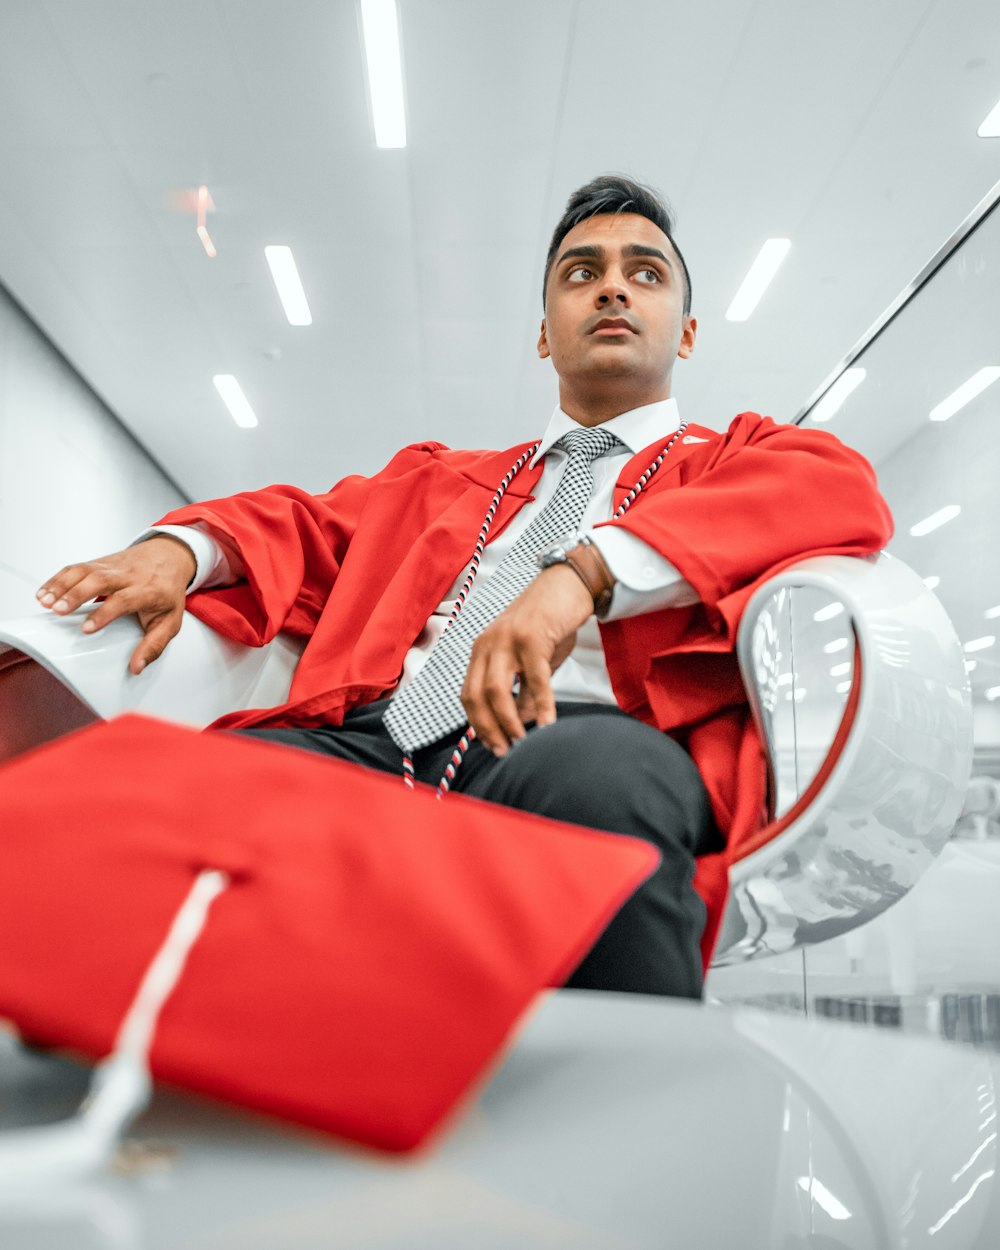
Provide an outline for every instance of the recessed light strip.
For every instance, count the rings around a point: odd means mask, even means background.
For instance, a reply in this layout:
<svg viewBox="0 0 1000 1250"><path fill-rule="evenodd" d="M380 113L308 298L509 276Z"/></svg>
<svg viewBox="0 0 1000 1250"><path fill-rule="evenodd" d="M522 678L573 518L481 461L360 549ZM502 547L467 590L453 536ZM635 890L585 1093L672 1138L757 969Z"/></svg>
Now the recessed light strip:
<svg viewBox="0 0 1000 1250"><path fill-rule="evenodd" d="M938 422L946 421L985 390L1000 377L1000 367L990 366L981 369L941 402L932 409L929 415L930 420Z"/></svg>
<svg viewBox="0 0 1000 1250"><path fill-rule="evenodd" d="M960 505L952 504L944 507L911 527L908 534L915 537L923 536L935 530L958 516L961 511Z"/></svg>
<svg viewBox="0 0 1000 1250"><path fill-rule="evenodd" d="M307 326L312 324L312 316L291 249L284 245L270 245L265 247L264 251L278 295L289 323L294 326Z"/></svg>
<svg viewBox="0 0 1000 1250"><path fill-rule="evenodd" d="M376 144L381 149L401 148L406 146L406 125L402 78L398 16L396 0L361 0L361 9L371 108Z"/></svg>
<svg viewBox="0 0 1000 1250"><path fill-rule="evenodd" d="M200 185L197 191L196 206L197 216L196 233L207 255L211 258L217 257L217 251L207 229L207 211L214 211L214 203L206 185Z"/></svg>
<svg viewBox="0 0 1000 1250"><path fill-rule="evenodd" d="M746 321L756 307L790 248L790 240L786 238L773 238L765 241L725 315L728 321Z"/></svg>
<svg viewBox="0 0 1000 1250"><path fill-rule="evenodd" d="M235 423L242 428L255 428L258 424L258 420L235 377L231 375L217 375L213 377L213 382L226 405Z"/></svg>
<svg viewBox="0 0 1000 1250"><path fill-rule="evenodd" d="M811 414L813 420L818 423L830 420L840 409L848 397L866 378L866 369L858 366L845 371L837 380L815 407Z"/></svg>
<svg viewBox="0 0 1000 1250"><path fill-rule="evenodd" d="M984 138L995 137L1000 137L1000 100L994 107L977 129L977 135Z"/></svg>

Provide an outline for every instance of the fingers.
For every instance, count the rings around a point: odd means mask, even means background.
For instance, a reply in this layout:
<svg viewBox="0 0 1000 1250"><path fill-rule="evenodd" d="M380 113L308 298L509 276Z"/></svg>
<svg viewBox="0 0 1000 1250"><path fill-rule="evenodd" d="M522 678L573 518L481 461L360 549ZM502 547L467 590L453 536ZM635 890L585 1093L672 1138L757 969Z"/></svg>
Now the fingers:
<svg viewBox="0 0 1000 1250"><path fill-rule="evenodd" d="M475 644L461 695L464 708L478 740L498 757L505 755L511 742L525 734L513 692L513 683L517 672L516 662L509 646L495 638L491 631L486 631Z"/></svg>
<svg viewBox="0 0 1000 1250"><path fill-rule="evenodd" d="M108 570L95 563L68 565L60 571L36 592L36 597L41 605L63 615L73 611L83 604L113 588L110 584L112 576Z"/></svg>
<svg viewBox="0 0 1000 1250"><path fill-rule="evenodd" d="M551 668L538 640L504 628L500 620L482 634L474 646L462 693L463 706L479 741L499 757L503 757L513 743L525 736L524 722L534 718L538 724L552 723L556 718L555 701L551 686ZM513 691L514 679L520 675L522 688L516 697Z"/></svg>
<svg viewBox="0 0 1000 1250"><path fill-rule="evenodd" d="M135 649L130 659L129 670L137 675L149 664L155 661L163 652L167 645L180 630L183 617L183 611L174 610L157 616L149 621L141 620L145 632L142 640Z"/></svg>
<svg viewBox="0 0 1000 1250"><path fill-rule="evenodd" d="M147 616L150 610L163 609L163 604L150 604L150 596L140 592L136 587L127 587L112 593L108 593L101 603L88 615L82 626L84 632L91 633L103 628L114 620L124 615L135 614L142 616L145 609Z"/></svg>
<svg viewBox="0 0 1000 1250"><path fill-rule="evenodd" d="M540 726L553 723L556 719L555 698L551 682L552 669L544 657L536 653L524 657L521 682L524 695L522 705L524 711L533 711L536 724Z"/></svg>

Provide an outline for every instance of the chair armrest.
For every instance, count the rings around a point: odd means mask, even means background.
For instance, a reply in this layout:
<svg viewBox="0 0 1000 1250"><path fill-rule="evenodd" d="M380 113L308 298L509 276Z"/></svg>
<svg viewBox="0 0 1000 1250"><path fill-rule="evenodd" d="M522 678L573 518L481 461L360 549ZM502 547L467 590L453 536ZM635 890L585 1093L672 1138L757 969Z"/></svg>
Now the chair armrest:
<svg viewBox="0 0 1000 1250"><path fill-rule="evenodd" d="M227 640L189 613L185 613L181 629L158 660L136 677L127 671L128 660L142 633L135 617L119 618L95 635L84 635L79 628L87 610L82 610L63 618L43 612L0 623L0 653L12 648L39 663L62 682L89 709L104 720L127 709L202 728L227 711L243 707L269 707L285 702L303 640L282 634L265 647L253 648Z"/></svg>
<svg viewBox="0 0 1000 1250"><path fill-rule="evenodd" d="M971 695L961 645L947 614L916 573L901 561L884 553L871 560L829 556L800 561L771 580L752 597L740 626L737 645L741 671L773 776L776 763L773 718L778 696L777 616L800 589L820 590L844 606L855 641L854 688L836 740L813 784L793 807L737 853L730 866L730 898L713 963L726 965L828 939L864 923L904 896L941 850L961 810L972 761L972 718Z"/></svg>

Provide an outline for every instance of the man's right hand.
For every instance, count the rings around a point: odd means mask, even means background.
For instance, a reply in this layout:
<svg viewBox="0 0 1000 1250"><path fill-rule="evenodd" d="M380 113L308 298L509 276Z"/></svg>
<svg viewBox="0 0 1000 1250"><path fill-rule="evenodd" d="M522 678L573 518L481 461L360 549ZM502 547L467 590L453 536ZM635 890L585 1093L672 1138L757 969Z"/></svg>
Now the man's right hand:
<svg viewBox="0 0 1000 1250"><path fill-rule="evenodd" d="M145 636L131 656L128 669L135 675L157 658L181 627L187 588L196 570L196 561L188 545L169 535L159 535L125 550L94 560L65 567L43 585L36 595L41 605L63 616L100 595L104 599L87 617L82 626L84 632L93 633L122 615L136 614Z"/></svg>

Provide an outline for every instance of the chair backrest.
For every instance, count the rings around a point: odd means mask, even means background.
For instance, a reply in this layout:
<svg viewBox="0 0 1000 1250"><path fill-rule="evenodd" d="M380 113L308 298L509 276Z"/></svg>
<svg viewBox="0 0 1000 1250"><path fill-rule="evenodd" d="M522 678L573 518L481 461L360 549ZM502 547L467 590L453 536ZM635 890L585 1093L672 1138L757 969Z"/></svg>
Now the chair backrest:
<svg viewBox="0 0 1000 1250"><path fill-rule="evenodd" d="M950 837L967 787L972 757L971 695L960 642L940 603L909 566L883 552L871 561L823 556L796 564L768 582L750 601L737 640L740 664L771 771L774 820L742 850L730 867L731 895L713 963L731 964L828 939L866 922L907 893Z"/></svg>

